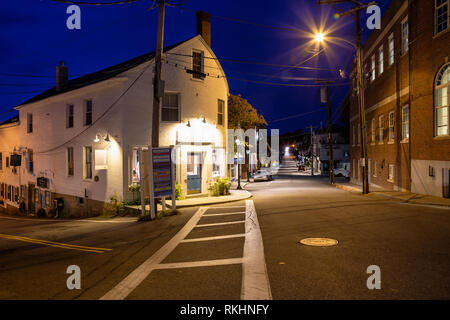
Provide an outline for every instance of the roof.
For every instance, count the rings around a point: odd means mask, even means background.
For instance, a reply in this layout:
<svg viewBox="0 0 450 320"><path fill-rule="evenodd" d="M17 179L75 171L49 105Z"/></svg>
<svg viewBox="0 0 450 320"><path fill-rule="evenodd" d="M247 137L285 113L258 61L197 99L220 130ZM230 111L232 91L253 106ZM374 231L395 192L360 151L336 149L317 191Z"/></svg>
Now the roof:
<svg viewBox="0 0 450 320"><path fill-rule="evenodd" d="M144 54L126 61L96 72L91 73L80 77L69 80L66 88L59 91L56 90L56 86L49 89L29 99L18 105L19 106L35 102L54 96L74 90L99 82L104 81L144 63L152 60L155 56L155 51ZM190 38L172 45L164 48L164 52L172 49L194 38L195 37Z"/></svg>
<svg viewBox="0 0 450 320"><path fill-rule="evenodd" d="M16 116L12 117L2 122L0 122L0 126L13 123L19 122L19 116Z"/></svg>

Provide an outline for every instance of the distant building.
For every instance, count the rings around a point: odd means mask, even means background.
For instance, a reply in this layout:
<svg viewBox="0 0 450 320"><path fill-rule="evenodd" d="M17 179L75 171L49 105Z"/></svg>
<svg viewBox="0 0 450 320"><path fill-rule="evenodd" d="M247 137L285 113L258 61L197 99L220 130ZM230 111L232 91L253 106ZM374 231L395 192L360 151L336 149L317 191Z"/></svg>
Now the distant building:
<svg viewBox="0 0 450 320"><path fill-rule="evenodd" d="M39 208L47 210L54 208L56 198L63 199L65 213L75 216L100 214L112 196L122 200L132 200L133 194L128 187L140 181L140 172L138 148L151 145L154 65L154 52L69 81L67 67L62 63L57 68L56 86L36 96L16 107L19 112L19 118L0 124L0 209L18 213L21 202L26 212L33 213ZM199 35L169 47L165 48L163 71L165 90L161 110L159 146L177 146L176 181L181 184L184 194L208 194L208 185L214 178L226 176L226 144L228 85L222 68L210 47L209 15L198 14ZM14 162L17 156L21 156L21 163ZM207 75L214 69L214 76Z"/></svg>
<svg viewBox="0 0 450 320"><path fill-rule="evenodd" d="M413 192L450 198L449 186L450 174L450 123L448 94L450 87L450 20L450 0L419 0L413 1L393 0L390 6L382 17L381 29L373 32L363 47L363 56L365 95L365 107L369 180L371 185L394 190L409 190ZM362 174L360 145L361 141L355 73L353 68L350 117L351 143L351 178L353 183L361 183Z"/></svg>
<svg viewBox="0 0 450 320"><path fill-rule="evenodd" d="M314 135L314 153L316 157L316 162L314 163L316 171L320 170L320 172L329 172L330 168L330 153L328 133L323 133L324 128ZM338 168L342 163L346 163L350 162L350 154L349 145L346 141L345 137L339 132L337 132L332 134L333 138L333 158L334 168Z"/></svg>

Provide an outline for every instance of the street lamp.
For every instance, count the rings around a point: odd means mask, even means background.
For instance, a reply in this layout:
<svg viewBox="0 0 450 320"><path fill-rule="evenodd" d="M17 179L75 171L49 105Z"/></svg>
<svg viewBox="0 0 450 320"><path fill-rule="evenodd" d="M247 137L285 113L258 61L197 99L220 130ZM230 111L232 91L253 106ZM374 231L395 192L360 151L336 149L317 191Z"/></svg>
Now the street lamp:
<svg viewBox="0 0 450 320"><path fill-rule="evenodd" d="M368 165L366 140L366 123L365 118L364 95L364 91L362 77L362 54L361 41L359 19L359 12L358 10L357 21L357 43L355 44L343 38L337 37L330 37L330 40L335 39L342 41L350 45L356 49L357 88L358 96L359 115L361 135L362 140L361 143L361 158L363 162L363 174L362 189L362 193L365 194L369 193L368 172ZM325 36L321 33L316 33L314 37L316 41L320 43L325 41Z"/></svg>

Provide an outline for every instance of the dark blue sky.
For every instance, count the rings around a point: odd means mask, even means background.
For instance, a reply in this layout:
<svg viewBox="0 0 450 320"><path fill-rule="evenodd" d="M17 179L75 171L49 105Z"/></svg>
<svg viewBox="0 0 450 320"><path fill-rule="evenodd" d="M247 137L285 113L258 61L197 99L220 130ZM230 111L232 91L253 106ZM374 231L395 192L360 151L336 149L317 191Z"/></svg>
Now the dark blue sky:
<svg viewBox="0 0 450 320"><path fill-rule="evenodd" d="M66 26L68 4L58 3L48 0L16 0L2 2L0 10L0 114L54 85L55 79L55 66L63 59L69 68L69 78L87 74L154 50L156 41L157 10L146 11L151 5L151 0L142 0L132 4L108 6L81 6L81 30L69 30ZM196 24L195 11L202 10L212 13L212 48L218 57L222 58L288 65L296 65L311 56L310 50L315 48L308 43L305 32L311 32L322 25L326 29L333 28L332 34L353 41L354 37L354 23L350 18L333 19L335 11L327 6L318 6L315 0L244 1L240 0L215 1L206 0L187 0L185 6L190 10L168 7L166 11L165 45L169 45L196 35ZM326 110L319 104L319 88L277 86L229 80L230 93L243 95L266 119L271 127L278 128L283 132L292 131L312 124L318 126L321 120L325 126L327 117ZM287 79L285 77L309 77L338 79L339 72L287 69L222 61L222 65L228 77L285 84L303 84L312 82ZM354 50L346 45L335 45L331 44L321 53L302 65L334 69L348 68ZM348 86L331 88L335 120L339 119L338 108L348 91ZM239 19L276 27L269 28L227 20L220 17ZM392 0L378 0L383 12ZM281 121L276 120L317 110L310 114ZM25 74L43 77L15 77L3 74ZM0 115L0 120L5 120L15 113ZM273 79L258 75L274 75ZM339 81L343 83L348 82L348 78ZM105 2L105 0L83 0ZM366 36L368 32L363 23Z"/></svg>

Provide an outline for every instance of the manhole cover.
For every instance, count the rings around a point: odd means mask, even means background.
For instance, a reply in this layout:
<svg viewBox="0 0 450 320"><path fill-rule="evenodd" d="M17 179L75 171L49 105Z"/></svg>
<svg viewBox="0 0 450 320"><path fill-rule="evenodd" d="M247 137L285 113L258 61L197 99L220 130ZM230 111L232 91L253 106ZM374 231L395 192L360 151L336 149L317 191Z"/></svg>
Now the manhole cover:
<svg viewBox="0 0 450 320"><path fill-rule="evenodd" d="M299 242L305 245L312 246L333 246L338 244L338 241L334 239L326 238L306 238L299 241Z"/></svg>

